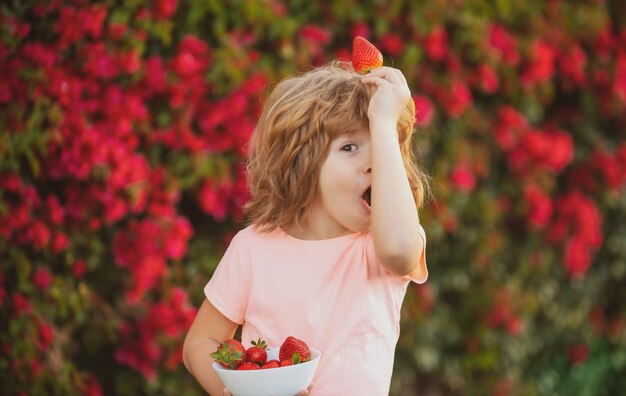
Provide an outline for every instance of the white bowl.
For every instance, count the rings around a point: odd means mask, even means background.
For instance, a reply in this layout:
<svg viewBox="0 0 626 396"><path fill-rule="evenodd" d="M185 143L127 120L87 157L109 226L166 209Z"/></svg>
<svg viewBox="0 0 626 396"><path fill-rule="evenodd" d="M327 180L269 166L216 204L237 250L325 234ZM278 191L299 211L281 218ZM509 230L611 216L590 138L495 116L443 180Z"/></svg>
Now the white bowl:
<svg viewBox="0 0 626 396"><path fill-rule="evenodd" d="M234 370L225 368L215 361L212 366L222 381L225 387L235 396L295 396L301 391L307 388L311 383L317 368L321 355L320 351L311 349L311 360L290 366L269 369L249 370ZM272 348L267 350L268 360L278 359L279 352L279 348Z"/></svg>

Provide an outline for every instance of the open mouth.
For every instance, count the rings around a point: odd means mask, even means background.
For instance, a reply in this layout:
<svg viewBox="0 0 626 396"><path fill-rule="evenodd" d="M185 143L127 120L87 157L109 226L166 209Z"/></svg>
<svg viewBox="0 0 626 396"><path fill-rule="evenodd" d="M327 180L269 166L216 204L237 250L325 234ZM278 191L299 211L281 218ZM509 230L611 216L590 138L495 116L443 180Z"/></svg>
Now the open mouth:
<svg viewBox="0 0 626 396"><path fill-rule="evenodd" d="M362 196L362 199L366 202L369 207L371 207L371 187L368 187L365 191Z"/></svg>

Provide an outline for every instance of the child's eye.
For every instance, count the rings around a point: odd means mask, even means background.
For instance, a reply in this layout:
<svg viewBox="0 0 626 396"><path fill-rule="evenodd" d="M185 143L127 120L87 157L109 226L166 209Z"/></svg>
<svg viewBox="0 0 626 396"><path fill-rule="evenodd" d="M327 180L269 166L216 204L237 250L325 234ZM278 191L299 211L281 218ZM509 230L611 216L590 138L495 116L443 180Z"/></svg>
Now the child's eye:
<svg viewBox="0 0 626 396"><path fill-rule="evenodd" d="M356 144L347 144L343 146L342 146L341 150L350 152L354 151L358 148Z"/></svg>

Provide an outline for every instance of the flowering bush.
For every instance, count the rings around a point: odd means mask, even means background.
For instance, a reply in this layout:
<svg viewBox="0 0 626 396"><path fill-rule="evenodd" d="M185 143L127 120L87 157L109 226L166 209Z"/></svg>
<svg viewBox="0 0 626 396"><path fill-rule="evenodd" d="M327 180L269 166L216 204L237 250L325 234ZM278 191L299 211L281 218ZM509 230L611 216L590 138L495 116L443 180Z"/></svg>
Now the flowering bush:
<svg viewBox="0 0 626 396"><path fill-rule="evenodd" d="M392 393L413 395L418 388L438 394L516 395L539 394L612 395L626 391L626 331L626 223L626 8L618 1L529 1L511 6L505 2L411 1L371 2L296 3L275 0L222 2L135 1L122 3L54 0L0 5L0 198L0 351L0 393L8 395L45 394L201 394L200 388L181 365L182 340L203 297L202 290L234 231L242 226L241 206L247 197L243 162L249 137L268 85L287 75L338 58L348 58L353 36L365 35L384 52L386 64L403 69L412 88L418 111L416 141L423 165L433 177L435 198L420 214L429 236L430 281L423 286L411 285L404 305Z"/></svg>

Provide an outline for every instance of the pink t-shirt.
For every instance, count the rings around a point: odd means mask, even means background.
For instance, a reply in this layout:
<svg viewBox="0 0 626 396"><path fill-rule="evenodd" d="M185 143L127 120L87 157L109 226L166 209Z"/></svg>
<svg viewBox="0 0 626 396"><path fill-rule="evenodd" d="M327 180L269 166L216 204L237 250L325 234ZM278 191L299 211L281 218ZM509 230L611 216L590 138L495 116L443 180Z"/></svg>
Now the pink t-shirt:
<svg viewBox="0 0 626 396"><path fill-rule="evenodd" d="M400 309L410 280L420 283L426 282L427 272L404 277L393 275L382 266L375 255L371 233L356 233L326 240L301 240L290 236L280 229L267 233L262 233L249 226L234 237L213 276L204 289L206 297L219 311L232 321L242 325L242 343L249 348L251 340L265 339L270 347L279 347L287 336L293 336L306 342L310 347L322 351L322 356L314 379L313 396L359 395L388 395L393 365L395 347L399 336ZM420 226L420 231L425 241L424 231Z"/></svg>

